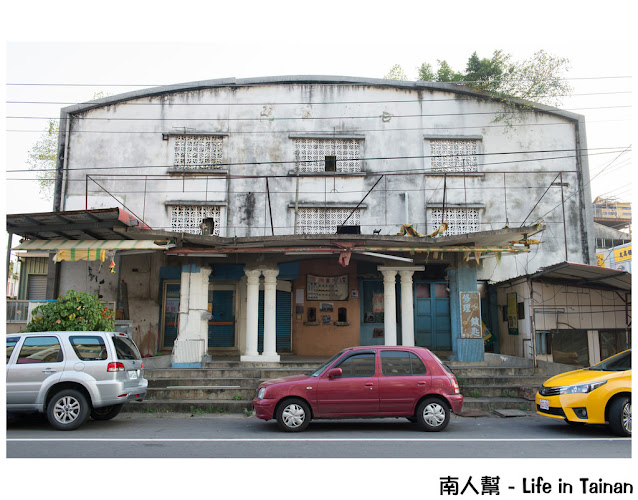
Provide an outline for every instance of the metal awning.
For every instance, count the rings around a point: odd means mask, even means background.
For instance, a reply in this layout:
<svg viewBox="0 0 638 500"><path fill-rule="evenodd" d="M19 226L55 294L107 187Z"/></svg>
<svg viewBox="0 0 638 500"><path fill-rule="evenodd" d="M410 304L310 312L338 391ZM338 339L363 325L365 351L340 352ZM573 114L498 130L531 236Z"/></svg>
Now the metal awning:
<svg viewBox="0 0 638 500"><path fill-rule="evenodd" d="M104 261L106 256L106 252L124 251L133 252L146 251L165 250L167 246L157 244L151 240L28 240L11 249L15 251L53 251L57 252L56 261L100 260Z"/></svg>
<svg viewBox="0 0 638 500"><path fill-rule="evenodd" d="M151 240L27 240L14 247L13 250L42 250L46 251L69 250L88 250L92 251L103 250L165 250L167 246L157 244Z"/></svg>
<svg viewBox="0 0 638 500"><path fill-rule="evenodd" d="M159 245L152 240L30 240L24 242L13 248L13 250L32 251L43 251L56 252L55 260L58 262L65 260L73 262L80 260L96 260L105 261L107 252L120 252L124 251L133 253L154 251L167 249L165 245Z"/></svg>
<svg viewBox="0 0 638 500"><path fill-rule="evenodd" d="M582 264L565 262L544 268L529 276L534 280L572 286L576 286L590 288L602 288L614 290L631 291L631 273L624 271Z"/></svg>
<svg viewBox="0 0 638 500"><path fill-rule="evenodd" d="M58 239L82 240L143 239L127 236L125 230L131 228L146 230L150 229L143 221L119 208L102 209L20 214L6 214L6 229L8 233L19 235L27 239L37 239L41 240Z"/></svg>

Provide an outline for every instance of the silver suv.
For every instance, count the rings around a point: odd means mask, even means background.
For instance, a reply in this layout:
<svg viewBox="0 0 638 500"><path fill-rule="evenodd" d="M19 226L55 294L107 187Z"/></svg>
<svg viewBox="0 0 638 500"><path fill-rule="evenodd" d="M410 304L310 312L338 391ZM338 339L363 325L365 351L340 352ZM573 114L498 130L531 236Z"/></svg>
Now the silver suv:
<svg viewBox="0 0 638 500"><path fill-rule="evenodd" d="M143 377L143 365L139 351L130 337L126 333L110 332L75 332L48 332L7 334L6 402L8 415L35 412L46 413L50 425L59 430L73 430L83 424L89 416L97 420L108 420L118 415L124 402L144 400L149 382Z"/></svg>

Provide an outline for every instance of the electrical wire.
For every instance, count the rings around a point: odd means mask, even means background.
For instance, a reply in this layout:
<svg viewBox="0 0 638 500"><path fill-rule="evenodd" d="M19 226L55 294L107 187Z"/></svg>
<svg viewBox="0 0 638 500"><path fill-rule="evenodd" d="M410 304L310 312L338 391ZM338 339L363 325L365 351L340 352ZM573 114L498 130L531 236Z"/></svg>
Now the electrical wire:
<svg viewBox="0 0 638 500"><path fill-rule="evenodd" d="M283 160L244 162L232 162L216 164L216 168L210 169L211 175L215 175L215 170L221 170L225 167L258 166L269 165L290 165L315 163L319 160ZM86 167L66 168L65 171L92 171L118 169L150 169L155 168L183 170L184 174L189 174L189 169L181 169L179 165L111 165L102 167ZM417 160L442 157L438 155L412 155L409 156L341 158L337 161L359 161L363 162L399 160ZM557 149L555 150L513 151L490 153L476 153L471 156L483 157L509 155L550 154L550 153L571 152L575 149ZM543 162L576 158L575 154L553 157L520 159L508 161L492 162L483 162L481 166L512 164L519 164L529 162ZM390 175L400 175L412 173L420 174L427 173L431 175L458 174L457 172L448 172L436 170L425 170L421 168L409 169L394 170L390 172L357 172L357 174L374 175L382 173ZM592 156L614 154L621 148L590 148L581 151L605 151L596 153L586 153L582 156ZM51 172L57 169L13 169L5 171L9 173L30 172ZM283 177L290 177L290 174L267 175L272 178ZM211 168L207 163L199 165L189 165L189 167L198 167ZM464 172L468 175L481 175L485 172ZM630 146L624 148L623 152L627 151ZM301 174L302 178L309 174ZM560 170L564 172L571 172L566 170Z"/></svg>

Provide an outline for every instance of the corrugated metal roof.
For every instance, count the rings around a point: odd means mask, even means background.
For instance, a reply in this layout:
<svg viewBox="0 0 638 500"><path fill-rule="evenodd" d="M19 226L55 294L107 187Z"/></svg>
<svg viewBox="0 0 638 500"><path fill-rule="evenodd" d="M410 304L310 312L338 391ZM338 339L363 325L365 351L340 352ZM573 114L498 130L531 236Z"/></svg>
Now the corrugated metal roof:
<svg viewBox="0 0 638 500"><path fill-rule="evenodd" d="M539 281L566 284L573 286L613 289L616 290L631 291L631 273L624 271L582 264L565 262L544 268L529 276L534 280Z"/></svg>
<svg viewBox="0 0 638 500"><path fill-rule="evenodd" d="M28 239L51 240L55 239L82 240L110 240L135 239L120 231L130 226L140 229L150 229L143 221L123 210L118 208L110 208L106 209L20 214L6 214L6 227L8 233L16 234Z"/></svg>

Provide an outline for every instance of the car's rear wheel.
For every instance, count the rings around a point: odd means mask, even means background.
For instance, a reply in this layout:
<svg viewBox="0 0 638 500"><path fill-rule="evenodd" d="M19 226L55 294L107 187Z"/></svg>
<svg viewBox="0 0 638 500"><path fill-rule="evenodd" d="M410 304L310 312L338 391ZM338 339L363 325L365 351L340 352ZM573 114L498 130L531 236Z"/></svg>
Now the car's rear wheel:
<svg viewBox="0 0 638 500"><path fill-rule="evenodd" d="M621 436L631 436L631 399L626 396L614 400L611 404L609 410L609 426L612 432Z"/></svg>
<svg viewBox="0 0 638 500"><path fill-rule="evenodd" d="M113 405L105 407L97 408L93 408L91 412L91 417L95 420L103 420L101 421L109 420L113 418L119 414L124 404L120 404L118 405Z"/></svg>
<svg viewBox="0 0 638 500"><path fill-rule="evenodd" d="M445 403L438 399L433 398L429 398L422 401L417 408L416 416L421 426L427 431L441 431L448 425L450 418L450 409Z"/></svg>
<svg viewBox="0 0 638 500"><path fill-rule="evenodd" d="M47 417L51 426L58 430L74 430L83 424L89 418L89 405L84 395L79 391L72 389L65 389L55 394L50 400L47 406Z"/></svg>
<svg viewBox="0 0 638 500"><path fill-rule="evenodd" d="M280 429L287 432L299 432L304 430L310 424L310 408L302 399L290 399L279 405L276 414L276 419Z"/></svg>

